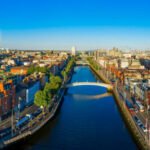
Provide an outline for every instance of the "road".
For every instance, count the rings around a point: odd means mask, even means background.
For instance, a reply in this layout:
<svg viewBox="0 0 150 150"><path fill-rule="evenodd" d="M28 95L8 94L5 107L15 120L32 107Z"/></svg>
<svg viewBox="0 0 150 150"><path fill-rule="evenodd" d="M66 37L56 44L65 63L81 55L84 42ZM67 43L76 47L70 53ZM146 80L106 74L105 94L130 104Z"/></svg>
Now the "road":
<svg viewBox="0 0 150 150"><path fill-rule="evenodd" d="M24 109L25 110L20 113L20 118L26 115L26 114L30 114L34 112L36 110L37 110L38 107L34 105L31 105L31 106ZM11 121L12 117L10 115L10 117L1 122L0 127L0 131L4 130L6 128L11 127ZM13 121L14 123L16 121L14 116Z"/></svg>
<svg viewBox="0 0 150 150"><path fill-rule="evenodd" d="M145 110L144 112L136 111L134 109L134 113L131 113L130 111L130 113L132 117L136 115L140 120L145 127L147 128L148 125L150 125L150 115L148 111L148 114ZM124 89L123 85L119 82L117 81L119 80L115 79L116 81L117 86L117 90L119 94L121 100L124 101L124 98L123 94L125 93L127 94L125 94L126 96L125 100L126 99L132 103L133 105L133 102L131 98L131 94L128 91ZM149 138L150 136L149 137L150 133L150 132L149 128L147 132L144 132L142 128L138 125L137 124L135 120L133 119L136 125L139 130L139 132L144 139L148 141L150 140ZM104 68L103 70L99 70L99 73L103 75L108 81L112 83L113 86L115 84L112 82L111 81L112 76L110 72L105 70ZM97 63L99 64L98 61Z"/></svg>

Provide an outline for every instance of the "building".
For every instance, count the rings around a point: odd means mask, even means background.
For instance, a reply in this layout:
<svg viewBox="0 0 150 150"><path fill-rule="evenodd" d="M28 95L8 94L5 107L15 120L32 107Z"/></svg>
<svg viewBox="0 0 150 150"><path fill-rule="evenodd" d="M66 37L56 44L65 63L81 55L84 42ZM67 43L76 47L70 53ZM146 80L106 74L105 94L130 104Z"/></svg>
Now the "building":
<svg viewBox="0 0 150 150"><path fill-rule="evenodd" d="M29 83L26 91L26 104L29 105L33 103L34 101L34 96L39 89L40 91L40 81L35 81L37 82Z"/></svg>
<svg viewBox="0 0 150 150"><path fill-rule="evenodd" d="M13 74L27 75L28 69L28 67L20 66L19 67L15 67L11 68L10 72Z"/></svg>
<svg viewBox="0 0 150 150"><path fill-rule="evenodd" d="M113 48L113 49L108 51L107 54L108 56L115 57L122 57L122 55L123 53L119 50L117 48Z"/></svg>
<svg viewBox="0 0 150 150"><path fill-rule="evenodd" d="M127 59L121 59L120 62L120 68L124 69L127 68L128 68L129 64L129 60Z"/></svg>
<svg viewBox="0 0 150 150"><path fill-rule="evenodd" d="M14 108L16 105L16 96L15 85L14 87L13 82L12 80L8 80L6 81L0 81L0 118L3 116L1 115L5 115L10 112L12 108Z"/></svg>
<svg viewBox="0 0 150 150"><path fill-rule="evenodd" d="M131 63L128 68L129 69L145 69L145 67L141 65L140 61L137 59L133 59L132 58Z"/></svg>
<svg viewBox="0 0 150 150"><path fill-rule="evenodd" d="M23 79L23 81L21 83L17 85L16 90L16 98L18 102L20 109L22 109L27 105L28 105L32 104L34 100L34 96L37 91L44 88L44 87L46 83L47 81L48 83L48 77L43 73L36 73L32 74Z"/></svg>
<svg viewBox="0 0 150 150"><path fill-rule="evenodd" d="M75 56L76 54L76 48L74 47L72 47L72 51L71 52L72 56Z"/></svg>

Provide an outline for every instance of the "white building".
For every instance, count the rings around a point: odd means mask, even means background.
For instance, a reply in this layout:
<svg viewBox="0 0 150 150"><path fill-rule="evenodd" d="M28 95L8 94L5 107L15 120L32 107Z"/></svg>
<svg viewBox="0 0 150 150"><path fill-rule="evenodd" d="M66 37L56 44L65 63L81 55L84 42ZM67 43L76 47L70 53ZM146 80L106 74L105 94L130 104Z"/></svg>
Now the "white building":
<svg viewBox="0 0 150 150"><path fill-rule="evenodd" d="M120 66L122 68L128 68L129 64L129 63L128 59L121 59Z"/></svg>
<svg viewBox="0 0 150 150"><path fill-rule="evenodd" d="M33 85L26 89L26 104L29 104L33 103L34 100L34 96L39 89L40 91L40 81L38 81L33 84Z"/></svg>
<svg viewBox="0 0 150 150"><path fill-rule="evenodd" d="M74 47L72 47L72 55L75 56L76 54L76 48Z"/></svg>
<svg viewBox="0 0 150 150"><path fill-rule="evenodd" d="M29 61L25 61L21 63L25 66L29 66L31 63Z"/></svg>

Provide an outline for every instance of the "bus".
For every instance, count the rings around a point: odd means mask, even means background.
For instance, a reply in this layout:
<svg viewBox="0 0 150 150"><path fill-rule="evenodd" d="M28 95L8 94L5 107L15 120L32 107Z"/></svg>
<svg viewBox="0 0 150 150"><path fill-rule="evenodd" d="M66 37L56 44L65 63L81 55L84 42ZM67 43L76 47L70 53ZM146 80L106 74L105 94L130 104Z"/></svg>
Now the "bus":
<svg viewBox="0 0 150 150"><path fill-rule="evenodd" d="M16 128L18 129L22 127L28 123L33 117L31 114L26 114L26 116L25 116L19 120L18 120L16 124Z"/></svg>
<svg viewBox="0 0 150 150"><path fill-rule="evenodd" d="M140 112L144 112L144 106L138 101L136 101L136 104Z"/></svg>
<svg viewBox="0 0 150 150"><path fill-rule="evenodd" d="M20 129L18 128L20 128L29 122L29 118L30 117L26 116L22 118L16 123L16 128Z"/></svg>

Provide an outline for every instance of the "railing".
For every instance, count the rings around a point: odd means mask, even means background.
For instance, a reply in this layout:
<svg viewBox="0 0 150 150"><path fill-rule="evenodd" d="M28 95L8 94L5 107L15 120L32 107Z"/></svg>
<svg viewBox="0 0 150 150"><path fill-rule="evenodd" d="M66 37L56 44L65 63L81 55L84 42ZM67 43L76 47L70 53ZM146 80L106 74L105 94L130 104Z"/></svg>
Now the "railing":
<svg viewBox="0 0 150 150"><path fill-rule="evenodd" d="M96 82L73 82L75 83L71 83L64 86L65 88L77 86L87 85L91 86L89 85L93 86L91 85L95 86L99 86L104 87L110 89L112 89L112 85L103 83L98 82L100 83Z"/></svg>
<svg viewBox="0 0 150 150"><path fill-rule="evenodd" d="M5 141L4 142L5 145L7 145L14 142L19 140L29 135L31 135L31 132L29 131L26 132L21 134L9 140Z"/></svg>

